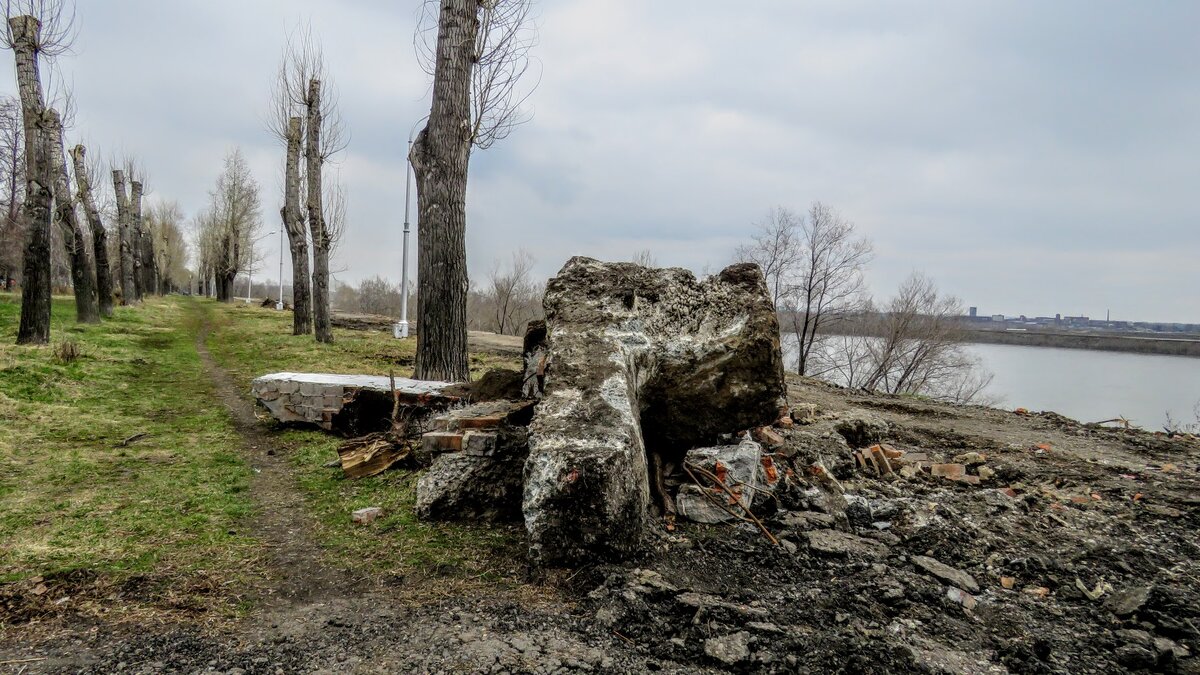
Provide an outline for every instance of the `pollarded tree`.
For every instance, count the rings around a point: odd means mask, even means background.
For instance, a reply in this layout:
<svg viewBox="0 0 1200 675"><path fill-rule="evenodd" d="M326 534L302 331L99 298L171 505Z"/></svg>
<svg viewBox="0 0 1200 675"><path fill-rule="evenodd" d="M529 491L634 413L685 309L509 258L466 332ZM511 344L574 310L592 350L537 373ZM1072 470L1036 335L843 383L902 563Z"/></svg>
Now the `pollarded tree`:
<svg viewBox="0 0 1200 675"><path fill-rule="evenodd" d="M130 194L125 169L112 169L118 236L118 273L120 284L122 305L130 305L136 302L138 297L135 266L135 240L133 230L130 200Z"/></svg>
<svg viewBox="0 0 1200 675"><path fill-rule="evenodd" d="M131 182L131 219L135 245L134 252L137 262L135 266L138 276L136 284L140 298L156 292L158 274L154 249L154 239L146 222L143 210L143 202L145 194L145 171L138 171L138 179Z"/></svg>
<svg viewBox="0 0 1200 675"><path fill-rule="evenodd" d="M111 318L113 310L113 282L108 253L107 233L92 188L96 171L86 160L86 148L80 144L72 148L70 152L72 159L78 199L82 205L91 231L95 266L98 309L101 316Z"/></svg>
<svg viewBox="0 0 1200 675"><path fill-rule="evenodd" d="M281 220L288 235L293 269L293 334L312 333L315 323L317 340L326 342L332 339L329 306L329 259L336 239L330 236L323 199L325 192L323 169L326 160L345 148L347 132L338 112L336 97L331 89L323 58L323 50L308 26L296 28L288 37L272 91L268 128L285 149L283 205L280 210ZM311 239L313 256L311 277L309 273L309 243Z"/></svg>
<svg viewBox="0 0 1200 675"><path fill-rule="evenodd" d="M506 136L526 118L520 108L529 94L518 85L530 66L529 52L537 40L530 14L530 0L427 0L415 42L419 57L433 79L431 110L426 124L415 139L409 157L416 177L418 212L418 309L415 377L422 379L469 380L466 307L469 288L466 257L466 189L471 147L486 148Z"/></svg>
<svg viewBox="0 0 1200 675"><path fill-rule="evenodd" d="M48 109L46 113L47 119L47 132L50 136L51 168L54 174L54 182L55 220L61 229L70 262L72 283L76 307L76 318L79 323L96 323L100 320L96 291L96 278L88 252L88 241L77 212L66 162L62 120L55 109Z"/></svg>
<svg viewBox="0 0 1200 675"><path fill-rule="evenodd" d="M18 344L49 342L51 306L51 237L53 176L49 138L46 129L45 103L40 76L39 60L43 58L53 58L69 48L73 35L73 15L65 11L61 0L23 0L6 4L6 21L0 42L14 53L23 124L26 184L22 218L27 229L23 263L21 319L17 339Z"/></svg>
<svg viewBox="0 0 1200 675"><path fill-rule="evenodd" d="M19 274L25 235L21 213L25 183L24 138L20 102L14 97L0 97L0 209L0 289L8 290L8 280Z"/></svg>

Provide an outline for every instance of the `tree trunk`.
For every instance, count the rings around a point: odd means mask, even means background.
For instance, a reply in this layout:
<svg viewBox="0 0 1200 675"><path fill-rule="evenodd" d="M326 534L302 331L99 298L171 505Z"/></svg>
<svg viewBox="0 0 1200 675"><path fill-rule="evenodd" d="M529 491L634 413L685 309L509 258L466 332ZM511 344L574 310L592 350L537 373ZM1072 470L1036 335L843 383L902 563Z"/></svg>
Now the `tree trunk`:
<svg viewBox="0 0 1200 675"><path fill-rule="evenodd" d="M441 0L431 112L426 126L417 137L409 156L416 176L418 211L418 283L416 378L460 381L470 379L467 348L466 305L468 287L465 241L465 200L470 149L470 87L478 25L478 0Z"/></svg>
<svg viewBox="0 0 1200 675"><path fill-rule="evenodd" d="M287 131L287 151L285 167L285 202L281 215L288 238L292 262L293 282L293 335L304 335L312 332L312 304L309 274L309 255L304 214L300 205L300 159L302 140L301 117L290 117Z"/></svg>
<svg viewBox="0 0 1200 675"><path fill-rule="evenodd" d="M156 285L155 280L156 272L155 267L153 241L143 218L142 205L142 198L144 193L143 184L137 180L131 182L131 196L130 211L135 237L135 247L134 254L139 259L134 268L139 272L137 285L139 292L139 301L146 295L154 293Z"/></svg>
<svg viewBox="0 0 1200 675"><path fill-rule="evenodd" d="M27 231L24 251L21 316L17 344L49 342L51 307L51 240L52 196L50 158L45 134L44 105L37 56L37 46L40 40L40 22L33 16L20 16L9 19L10 33L16 64L17 81L20 95L25 139L26 171L26 194L23 209Z"/></svg>
<svg viewBox="0 0 1200 675"><path fill-rule="evenodd" d="M52 172L54 180L55 219L62 231L70 263L77 318L78 323L99 323L99 313L96 296L95 277L87 251L87 241L76 210L76 205L71 192L69 176L65 159L65 149L61 119L57 111L49 109L47 113Z"/></svg>
<svg viewBox="0 0 1200 675"><path fill-rule="evenodd" d="M142 186L141 182L131 178L129 200L127 204L127 215L130 244L130 255L132 262L134 289L136 301L141 302L145 294L142 248L143 236L141 218L141 208Z"/></svg>
<svg viewBox="0 0 1200 675"><path fill-rule="evenodd" d="M233 299L234 295L234 285L236 276L236 272L232 273L223 273L218 277L216 287L216 298L218 301L227 302Z"/></svg>
<svg viewBox="0 0 1200 675"><path fill-rule="evenodd" d="M103 317L111 317L113 310L113 283L108 260L106 232L99 211L96 207L85 160L86 151L83 145L76 145L70 152L72 158L79 201L81 202L92 234L96 281L96 289L99 315Z"/></svg>
<svg viewBox="0 0 1200 675"><path fill-rule="evenodd" d="M114 169L112 173L118 218L119 252L119 272L122 297L121 305L129 305L135 303L137 299L133 254L133 239L131 229L129 194L126 189L125 173L119 169Z"/></svg>
<svg viewBox="0 0 1200 675"><path fill-rule="evenodd" d="M328 279L329 275L329 253L330 243L325 225L322 201L322 171L323 159L320 143L321 126L323 122L321 108L321 82L313 78L309 83L307 99L307 126L305 155L307 187L307 217L313 245L313 273L312 296L315 339L319 342L328 343L333 339L330 318Z"/></svg>

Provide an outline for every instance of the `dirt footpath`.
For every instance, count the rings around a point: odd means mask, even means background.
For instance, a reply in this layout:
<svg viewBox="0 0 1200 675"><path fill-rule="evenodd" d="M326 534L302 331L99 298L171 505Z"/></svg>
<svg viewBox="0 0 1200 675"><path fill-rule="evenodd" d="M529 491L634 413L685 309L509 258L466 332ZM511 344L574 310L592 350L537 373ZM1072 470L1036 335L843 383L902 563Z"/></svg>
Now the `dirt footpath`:
<svg viewBox="0 0 1200 675"><path fill-rule="evenodd" d="M1195 535L1200 497L1200 443L1190 439L1085 426L1059 416L948 406L914 399L859 394L808 381L792 383L789 394L805 422L784 430L780 456L796 475L793 488L779 492L765 525L781 541L777 547L752 525L680 525L653 533L646 557L626 565L597 565L545 574L518 590L479 589L457 594L432 580L394 586L324 568L286 462L272 445L272 435L211 363L206 362L245 436L247 457L259 471L255 497L280 508L257 524L279 570L277 588L261 589L261 606L240 623L214 630L190 624L148 627L67 624L60 634L23 636L17 629L0 649L0 668L18 672L739 672L838 672L1019 673L1200 672L1200 546ZM850 418L864 420L863 434L934 462L967 461L978 485L921 474L879 477L852 462L837 424ZM822 461L841 491L820 488L804 467Z"/></svg>

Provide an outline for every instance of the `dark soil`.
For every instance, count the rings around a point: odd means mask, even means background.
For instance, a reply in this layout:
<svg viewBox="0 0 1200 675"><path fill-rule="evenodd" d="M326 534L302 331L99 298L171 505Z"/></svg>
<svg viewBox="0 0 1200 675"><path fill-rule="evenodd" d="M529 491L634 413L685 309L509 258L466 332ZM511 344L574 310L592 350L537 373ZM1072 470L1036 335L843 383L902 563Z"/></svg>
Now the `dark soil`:
<svg viewBox="0 0 1200 675"><path fill-rule="evenodd" d="M1083 425L1051 413L1029 415L850 392L808 381L791 383L790 399L814 407L813 423L784 431L794 473L791 489L781 491L766 525L782 542L776 547L750 524L707 526L680 523L674 532L655 532L641 561L547 572L524 587L457 594L432 579L394 585L326 568L310 534L312 528L283 457L267 454L273 436L210 360L206 360L246 439L246 452L260 472L254 490L266 509L257 534L271 545L277 585L259 592L264 602L244 621L211 629L198 622L147 626L73 625L51 635L11 630L0 648L0 667L17 672L648 672L834 672L1021 673L1200 672L1200 544L1196 536L1200 498L1200 443L1193 439ZM942 462L964 452L982 452L994 476L973 486L930 476L876 478L856 471L847 458L812 449L801 441L832 428L836 420L857 415L888 423L883 440ZM822 460L840 480L844 495L812 478L809 465Z"/></svg>

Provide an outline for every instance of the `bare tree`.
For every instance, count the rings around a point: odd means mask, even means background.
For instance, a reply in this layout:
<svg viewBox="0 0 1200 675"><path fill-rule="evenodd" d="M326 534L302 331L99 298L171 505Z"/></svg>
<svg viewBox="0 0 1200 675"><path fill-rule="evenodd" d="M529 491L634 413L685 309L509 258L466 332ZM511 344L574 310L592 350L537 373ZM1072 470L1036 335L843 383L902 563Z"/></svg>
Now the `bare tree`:
<svg viewBox="0 0 1200 675"><path fill-rule="evenodd" d="M502 334L515 334L519 329L523 329L528 320L529 297L534 287L530 277L534 262L533 256L523 249L518 249L512 256L510 264L507 268L496 262L489 276L488 298L492 305L492 331Z"/></svg>
<svg viewBox="0 0 1200 675"><path fill-rule="evenodd" d="M49 145L46 130L46 101L43 96L41 77L38 71L38 55L46 53L47 43L53 36L44 31L44 18L25 14L13 16L14 7L9 5L4 39L5 47L12 49L17 62L17 84L20 94L25 142L25 199L23 211L26 230L20 305L20 326L17 331L17 344L43 344L50 341L50 220L53 200Z"/></svg>
<svg viewBox="0 0 1200 675"><path fill-rule="evenodd" d="M631 262L646 267L653 268L658 267L658 262L656 258L649 249L644 249L635 253L631 258Z"/></svg>
<svg viewBox="0 0 1200 675"><path fill-rule="evenodd" d="M96 293L96 278L88 252L89 243L80 222L72 192L65 156L65 145L63 139L63 124L57 112L52 108L47 110L47 132L50 137L51 164L54 175L55 220L61 228L70 263L72 283L76 307L76 318L79 323L98 323L100 319Z"/></svg>
<svg viewBox="0 0 1200 675"><path fill-rule="evenodd" d="M285 202L281 214L289 233L298 230L299 183L300 179L299 161L291 158L297 130L303 140L305 202L304 211L312 248L312 278L311 291L313 332L318 342L331 342L333 338L329 303L330 255L336 240L329 228L324 205L324 166L327 160L346 147L348 140L346 127L340 116L336 93L330 84L321 46L309 27L300 27L288 38L273 92L273 113L268 125L289 151L285 166ZM296 183L295 199L288 192L288 182ZM300 118L300 130L294 128L292 118ZM294 322L294 332L303 327ZM294 262L298 256L297 251L292 254Z"/></svg>
<svg viewBox="0 0 1200 675"><path fill-rule="evenodd" d="M895 297L878 310L869 302L839 327L835 334L821 335L809 361L814 374L847 387L898 394L916 394L956 403L992 404L996 401L986 391L993 377L965 347L965 334L960 324L961 305L956 298L940 294L931 279L914 272L901 285Z"/></svg>
<svg viewBox="0 0 1200 675"><path fill-rule="evenodd" d="M233 299L233 285L238 273L246 270L253 264L252 255L254 237L261 225L259 189L240 150L235 148L226 156L224 169L211 193L210 207L197 218L202 265L215 281L215 294L218 300L227 301Z"/></svg>
<svg viewBox="0 0 1200 675"><path fill-rule="evenodd" d="M523 93L518 87L530 64L529 53L537 40L530 15L530 0L426 0L415 40L418 56L433 80L431 110L426 124L417 137L408 156L416 177L418 209L418 337L415 376L422 379L468 380L466 305L469 287L465 243L466 220L465 197L471 147L487 148L510 133L514 127L528 118L520 109L533 87Z"/></svg>
<svg viewBox="0 0 1200 675"><path fill-rule="evenodd" d="M0 196L3 212L0 218L0 289L10 290L15 275L19 274L25 237L25 230L21 216L25 182L24 138L20 103L14 97L2 97L0 101L0 188L3 192Z"/></svg>
<svg viewBox="0 0 1200 675"><path fill-rule="evenodd" d="M333 92L329 90L322 49L309 26L299 26L288 35L272 90L268 128L285 149L284 182L284 202L279 213L288 237L293 266L293 334L313 333L314 315L320 310L322 329L317 339L330 338L328 298L328 256L334 242L326 233L325 221L310 222L312 208L322 211L322 166L324 161L344 148L347 142L345 126L340 117ZM314 258L310 281L309 250L310 231L322 234L312 238ZM319 277L324 282L321 298L315 298L314 289ZM305 200L301 201L301 183L305 188ZM319 271L317 257L324 259ZM318 239L324 248L317 252Z"/></svg>
<svg viewBox="0 0 1200 675"><path fill-rule="evenodd" d="M741 262L752 262L759 265L767 282L776 310L782 309L781 302L789 292L804 255L801 233L802 218L789 209L779 206L771 210L766 218L754 225L756 229L749 244L737 246L734 257Z"/></svg>
<svg viewBox="0 0 1200 675"><path fill-rule="evenodd" d="M156 273L155 278L156 286L152 289L155 294L165 294L181 288L187 279L187 249L182 230L183 212L177 201L157 201L146 211L145 222L146 230L153 243L151 248L154 258L153 267Z"/></svg>
<svg viewBox="0 0 1200 675"><path fill-rule="evenodd" d="M86 148L80 144L72 148L70 152L72 159L78 199L82 205L91 231L96 275L96 288L99 314L104 317L111 317L113 310L113 282L109 263L107 233L91 187L95 173L94 168L86 162Z"/></svg>
<svg viewBox="0 0 1200 675"><path fill-rule="evenodd" d="M130 305L137 302L135 241L131 208L130 195L125 169L112 169L112 177L115 199L119 247L118 265L122 305Z"/></svg>
<svg viewBox="0 0 1200 675"><path fill-rule="evenodd" d="M963 348L964 334L958 318L962 313L961 304L957 298L940 294L932 280L919 273L913 273L901 285L897 294L878 316L878 325L870 331L875 337L869 342L871 369L862 382L865 388L893 393L920 393L963 401L970 400L980 393L990 381L990 377L963 377L979 366Z"/></svg>
<svg viewBox="0 0 1200 675"><path fill-rule="evenodd" d="M146 275L144 249L145 236L142 209L142 204L144 193L144 185L142 181L132 177L137 174L130 170L131 179L130 184L129 213L129 228L131 239L131 253L133 261L134 281L136 299L139 303L148 291L146 284Z"/></svg>
<svg viewBox="0 0 1200 675"><path fill-rule="evenodd" d="M137 287L139 292L139 298L155 293L158 286L158 272L154 247L154 238L145 219L143 209L143 201L145 194L146 173L140 169L136 171L137 179L131 182L131 215L135 244L135 255L138 261L135 267L138 271Z"/></svg>
<svg viewBox="0 0 1200 675"><path fill-rule="evenodd" d="M802 257L797 282L790 294L792 328L799 345L797 371L801 376L807 373L809 361L818 335L828 323L852 311L862 303L863 289L862 271L872 256L872 246L868 240L856 235L853 224L829 207L819 202L814 202L800 228Z"/></svg>
<svg viewBox="0 0 1200 675"><path fill-rule="evenodd" d="M22 111L26 169L26 185L23 212L27 232L24 252L21 318L17 344L49 342L51 306L51 235L53 175L42 86L39 69L39 57L52 58L69 46L72 36L70 16L64 11L62 3L49 0L28 0L7 3L5 31L2 37L3 45L14 52Z"/></svg>

